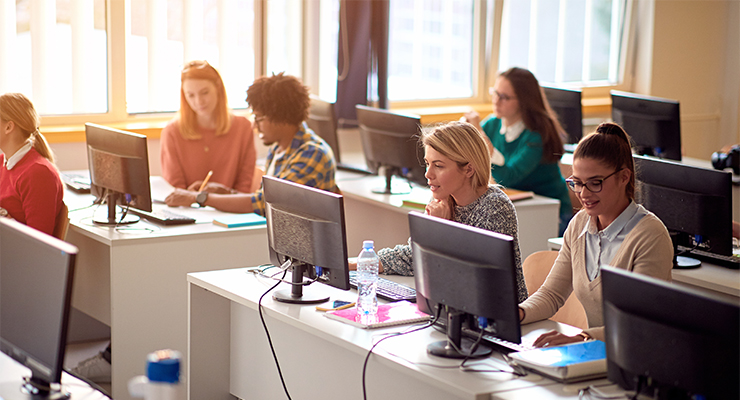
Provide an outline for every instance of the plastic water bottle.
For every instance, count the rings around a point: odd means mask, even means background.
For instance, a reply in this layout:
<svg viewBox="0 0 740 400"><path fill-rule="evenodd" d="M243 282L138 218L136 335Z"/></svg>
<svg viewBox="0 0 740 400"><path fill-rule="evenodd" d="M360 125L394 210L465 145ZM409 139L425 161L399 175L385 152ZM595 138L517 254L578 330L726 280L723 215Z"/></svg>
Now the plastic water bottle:
<svg viewBox="0 0 740 400"><path fill-rule="evenodd" d="M180 361L182 356L179 351L169 350L161 350L151 353L147 357L147 376L138 376L131 379L128 384L129 392L132 397L142 397L146 400L176 400L182 398L183 394L179 385L180 381Z"/></svg>
<svg viewBox="0 0 740 400"><path fill-rule="evenodd" d="M358 295L357 306L359 314L370 315L375 315L377 312L377 299L376 292L378 277L379 263L379 259L374 250L374 242L366 239L363 243L363 248L357 259L357 277Z"/></svg>

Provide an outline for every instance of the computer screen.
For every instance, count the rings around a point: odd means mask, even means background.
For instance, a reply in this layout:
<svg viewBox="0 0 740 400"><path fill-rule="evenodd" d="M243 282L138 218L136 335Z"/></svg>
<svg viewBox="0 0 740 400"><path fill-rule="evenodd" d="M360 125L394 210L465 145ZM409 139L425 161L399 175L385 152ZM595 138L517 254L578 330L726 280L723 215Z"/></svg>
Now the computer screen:
<svg viewBox="0 0 740 400"><path fill-rule="evenodd" d="M75 262L77 251L76 247L13 220L0 217L0 350L31 370L31 377L26 381L10 382L0 385L0 399L31 399L31 395L24 395L23 390L32 392L38 389L39 395L35 399L57 398L60 389L57 384L50 392L50 384L60 382L64 359Z"/></svg>
<svg viewBox="0 0 740 400"><path fill-rule="evenodd" d="M636 193L637 201L660 218L670 233L679 253L690 251L695 255L705 252L728 256L732 255L732 176L730 172L692 166L645 156L634 156L636 171L637 189Z"/></svg>
<svg viewBox="0 0 740 400"><path fill-rule="evenodd" d="M482 328L499 338L516 343L521 343L521 335L517 302L514 242L512 237L411 211L409 219L412 247L412 256L418 305L421 310L436 315L435 308L445 306L447 314L447 340L431 344L427 351L437 356L457 358L487 356L492 350L479 345L477 352L471 353L472 341L462 337L462 328L467 327L477 331ZM479 322L480 316L488 327L479 326Z"/></svg>
<svg viewBox="0 0 740 400"><path fill-rule="evenodd" d="M557 115L560 122L567 135L563 143L572 144L577 144L583 135L582 116L581 91L559 88L542 86L543 91L550 106Z"/></svg>
<svg viewBox="0 0 740 400"><path fill-rule="evenodd" d="M601 272L608 371L608 379L629 390L636 390L638 384L645 389L649 382L662 393L654 398L664 399L737 399L740 394L738 379L740 375L740 307L737 302L730 302L709 293L669 283L647 276L610 267L602 267Z"/></svg>
<svg viewBox="0 0 740 400"><path fill-rule="evenodd" d="M375 193L394 194L410 193L410 186L405 182L394 183L393 176L399 176L422 185L426 186L423 148L419 145L420 125L420 116L403 114L360 105L356 105L360 136L367 165L370 170L377 174L380 167L385 167L386 187L374 190Z"/></svg>
<svg viewBox="0 0 740 400"><path fill-rule="evenodd" d="M332 150L337 164L341 163L340 151L337 132L337 120L335 112L334 103L327 102L312 94L310 95L311 103L309 110L309 117L306 123L315 133L325 140Z"/></svg>
<svg viewBox="0 0 740 400"><path fill-rule="evenodd" d="M343 290L349 290L348 255L347 251L343 196L329 192L269 176L263 176L263 182L269 250L271 262L276 266L280 266L289 260L292 271L292 284L290 290L276 292L273 296L275 300L292 303L302 303L309 304L327 301L328 297L312 294L303 282L304 276Z"/></svg>
<svg viewBox="0 0 740 400"><path fill-rule="evenodd" d="M612 120L622 126L630 135L633 142L633 150L640 155L649 155L672 160L681 161L681 143L679 101L618 91L611 91L612 109Z"/></svg>
<svg viewBox="0 0 740 400"><path fill-rule="evenodd" d="M88 123L85 125L88 162L91 182L93 186L93 191L104 197L108 205L108 214L107 219L94 219L95 223L105 225L115 225L135 223L139 221L139 217L129 214L116 213L116 204L127 204L137 209L152 212L152 204L150 188L147 143L146 136L98 125Z"/></svg>

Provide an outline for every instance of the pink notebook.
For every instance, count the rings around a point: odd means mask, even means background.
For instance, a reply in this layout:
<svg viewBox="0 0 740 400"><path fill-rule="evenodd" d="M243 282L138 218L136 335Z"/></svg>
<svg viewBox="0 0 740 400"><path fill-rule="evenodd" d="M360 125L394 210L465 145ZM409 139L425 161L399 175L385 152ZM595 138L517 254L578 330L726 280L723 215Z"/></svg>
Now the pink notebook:
<svg viewBox="0 0 740 400"><path fill-rule="evenodd" d="M324 316L340 321L363 328L369 329L422 322L428 321L431 316L419 311L416 304L406 301L401 301L379 305L376 316L366 316L358 314L356 307L328 312Z"/></svg>

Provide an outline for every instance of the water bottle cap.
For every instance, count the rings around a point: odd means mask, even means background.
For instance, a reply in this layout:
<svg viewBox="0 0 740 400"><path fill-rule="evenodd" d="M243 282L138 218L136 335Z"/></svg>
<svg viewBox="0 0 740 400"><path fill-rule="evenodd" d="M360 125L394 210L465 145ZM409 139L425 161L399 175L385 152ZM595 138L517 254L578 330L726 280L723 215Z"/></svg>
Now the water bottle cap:
<svg viewBox="0 0 740 400"><path fill-rule="evenodd" d="M363 249L372 249L374 246L374 241L372 240L366 240L364 241L363 242Z"/></svg>
<svg viewBox="0 0 740 400"><path fill-rule="evenodd" d="M180 365L181 353L173 350L161 350L149 354L147 357L147 377L149 381L154 382L170 383L174 384L179 382L180 378Z"/></svg>

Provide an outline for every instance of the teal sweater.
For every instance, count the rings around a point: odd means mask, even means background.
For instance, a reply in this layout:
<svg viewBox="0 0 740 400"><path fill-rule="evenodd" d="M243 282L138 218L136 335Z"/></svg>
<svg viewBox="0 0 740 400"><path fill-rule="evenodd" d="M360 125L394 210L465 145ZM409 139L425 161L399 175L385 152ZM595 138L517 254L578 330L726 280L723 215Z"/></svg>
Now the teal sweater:
<svg viewBox="0 0 740 400"><path fill-rule="evenodd" d="M543 142L540 134L526 128L517 139L510 143L506 142L504 135L500 134L502 120L492 115L482 122L482 128L496 149L503 154L505 161L503 166L492 165L492 176L498 184L515 189L533 192L540 195L560 200L560 215L567 215L572 214L572 208L568 190L560 170L558 163L543 163Z"/></svg>

